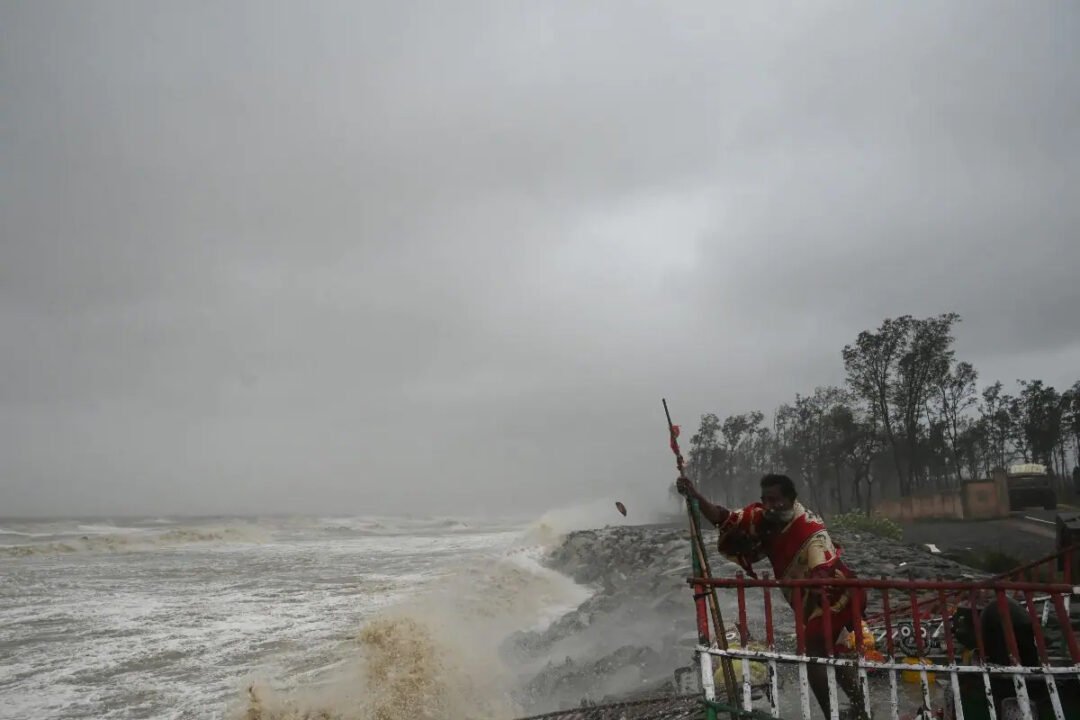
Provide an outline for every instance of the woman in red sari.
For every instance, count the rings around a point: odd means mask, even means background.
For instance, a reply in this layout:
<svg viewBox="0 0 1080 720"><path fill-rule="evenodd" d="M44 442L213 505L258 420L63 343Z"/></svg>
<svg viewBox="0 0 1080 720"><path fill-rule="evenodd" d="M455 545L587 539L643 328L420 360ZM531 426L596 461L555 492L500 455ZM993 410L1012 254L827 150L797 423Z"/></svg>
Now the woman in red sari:
<svg viewBox="0 0 1080 720"><path fill-rule="evenodd" d="M754 576L753 563L766 559L771 563L775 577L780 579L851 578L856 576L840 559L840 549L835 546L821 518L798 502L794 482L785 475L769 474L761 479L761 500L738 510L731 510L712 503L702 495L686 477L676 480L679 491L696 499L703 515L718 528L718 551L742 567L750 576ZM852 592L859 592L859 608L865 608L865 590L853 588L830 588L828 599L832 637L826 637L820 592L804 588L802 594L806 645L808 656L824 657L829 646L834 645L842 630L854 631L855 623L863 618L854 618ZM828 684L825 665L810 664L808 670L810 684L825 714L829 718ZM837 669L837 681L849 698L857 716L863 716L861 693L854 673L849 669ZM786 588L784 594L792 608L795 589Z"/></svg>

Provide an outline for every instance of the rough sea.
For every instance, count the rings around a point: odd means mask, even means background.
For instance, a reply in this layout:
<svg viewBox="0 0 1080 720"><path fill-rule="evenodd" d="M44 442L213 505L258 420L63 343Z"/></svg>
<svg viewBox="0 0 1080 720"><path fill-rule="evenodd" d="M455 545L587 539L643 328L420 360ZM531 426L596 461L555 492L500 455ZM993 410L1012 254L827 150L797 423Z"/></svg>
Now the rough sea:
<svg viewBox="0 0 1080 720"><path fill-rule="evenodd" d="M507 667L499 658L499 644L512 630L542 627L587 598L590 592L540 564L545 550L559 537L546 522L521 523L440 518L333 517L303 518L158 518L0 520L0 719L213 718L267 719L317 717L393 720L418 717L420 708L442 717L515 717L512 688L531 669Z"/></svg>

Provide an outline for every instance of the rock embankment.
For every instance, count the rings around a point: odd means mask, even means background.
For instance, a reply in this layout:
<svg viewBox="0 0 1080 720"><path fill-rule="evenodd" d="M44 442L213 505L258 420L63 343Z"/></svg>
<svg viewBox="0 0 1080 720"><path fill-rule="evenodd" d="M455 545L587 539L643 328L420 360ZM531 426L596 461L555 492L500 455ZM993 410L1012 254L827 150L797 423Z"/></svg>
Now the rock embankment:
<svg viewBox="0 0 1080 720"><path fill-rule="evenodd" d="M674 691L674 669L690 664L696 636L693 599L685 579L691 574L688 533L684 526L617 526L571 533L546 559L549 566L596 590L592 597L542 631L517 633L508 640L504 649L518 667L527 668L518 702L536 713L594 703L621 701ZM846 562L862 577L958 578L983 574L919 548L865 533L836 533L835 539L842 547ZM715 533L705 531L714 575L732 575L739 569L715 553ZM753 635L762 629L762 598L748 596L748 622ZM790 612L778 596L773 596L777 631L792 627ZM721 605L730 627L737 616L735 593L720 593Z"/></svg>

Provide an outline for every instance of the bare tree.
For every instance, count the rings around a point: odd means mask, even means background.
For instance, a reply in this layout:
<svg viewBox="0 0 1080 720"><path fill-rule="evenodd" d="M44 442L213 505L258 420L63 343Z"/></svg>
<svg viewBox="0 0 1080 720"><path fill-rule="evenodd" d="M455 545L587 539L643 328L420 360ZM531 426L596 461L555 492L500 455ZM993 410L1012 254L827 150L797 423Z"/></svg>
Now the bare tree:
<svg viewBox="0 0 1080 720"><path fill-rule="evenodd" d="M936 391L933 404L943 424L945 434L948 440L949 449L957 483L962 480L964 464L961 459L961 434L971 425L967 413L977 402L976 382L978 375L974 367L968 362L959 362L948 372L941 376Z"/></svg>
<svg viewBox="0 0 1080 720"><path fill-rule="evenodd" d="M867 403L874 416L880 419L886 441L892 449L897 475L902 491L906 490L904 464L894 428L894 414L891 400L892 388L899 361L903 355L913 319L909 316L902 316L896 319L885 319L877 331L864 331L859 334L854 344L845 346L842 352L848 383L857 395Z"/></svg>

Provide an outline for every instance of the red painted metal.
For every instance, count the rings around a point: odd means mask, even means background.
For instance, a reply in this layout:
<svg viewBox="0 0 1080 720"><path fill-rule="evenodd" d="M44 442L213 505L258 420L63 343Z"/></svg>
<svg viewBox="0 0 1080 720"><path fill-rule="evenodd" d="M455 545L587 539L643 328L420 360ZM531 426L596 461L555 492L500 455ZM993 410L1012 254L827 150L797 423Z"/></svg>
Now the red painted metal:
<svg viewBox="0 0 1080 720"><path fill-rule="evenodd" d="M745 648L749 637L747 619L745 590L745 586L740 584L737 588L738 616L738 630L740 638L740 644ZM735 577L739 580L745 580L743 573L739 572Z"/></svg>
<svg viewBox="0 0 1080 720"><path fill-rule="evenodd" d="M764 617L766 628L766 641L767 645L770 650L774 650L774 633L771 594L771 588L767 586L763 588ZM765 579L769 578L768 574L765 574Z"/></svg>
<svg viewBox="0 0 1080 720"><path fill-rule="evenodd" d="M803 602L801 590L796 587L792 597L792 603L796 634L797 648L798 654L805 655L806 651L806 647L805 630L803 616ZM766 583L761 587L774 587L775 580L770 583Z"/></svg>
<svg viewBox="0 0 1080 720"><path fill-rule="evenodd" d="M946 642L946 656L950 664L955 661L955 649L951 625L951 619L947 615L947 606L944 590L939 590L939 602L942 609L941 620Z"/></svg>
<svg viewBox="0 0 1080 720"><path fill-rule="evenodd" d="M706 589L704 585L696 582L693 586L694 592L697 627L699 642L703 645L708 645L710 640L709 625L709 618L706 603Z"/></svg>
<svg viewBox="0 0 1080 720"><path fill-rule="evenodd" d="M978 609L978 592L973 588L970 593L970 607L972 618L973 628L976 638L977 650L980 664L984 664L986 651L979 610Z"/></svg>
<svg viewBox="0 0 1080 720"><path fill-rule="evenodd" d="M1072 584L1072 566L1071 559L1073 552L1080 549L1078 544L991 577L982 582L1010 581L1036 583L1042 586L1058 582L1068 585ZM940 608L938 594L919 597L919 604L924 613L924 618L931 618ZM946 605L959 605L968 598L966 590L946 593ZM912 610L908 605L892 609L894 619L909 618ZM866 621L872 627L880 627L883 621L882 614L867 615ZM983 601L992 599L992 588L985 588L984 597L979 598ZM1013 588L1010 592L1015 600L1022 600L1022 592ZM1064 559L1064 572L1059 572L1057 566Z"/></svg>
<svg viewBox="0 0 1080 720"><path fill-rule="evenodd" d="M1073 630L1069 613L1065 606L1063 594L1053 594L1053 600L1058 620L1064 634L1071 658L1076 663L1080 663L1080 645Z"/></svg>
<svg viewBox="0 0 1080 720"><path fill-rule="evenodd" d="M920 659L926 655L922 635L922 628L920 616L918 609L918 602L916 594L913 589L910 593L910 597L913 619L914 638L917 650L917 655Z"/></svg>
<svg viewBox="0 0 1080 720"><path fill-rule="evenodd" d="M889 658L894 657L895 652L893 636L892 619L888 587L881 587L884 620L886 631L886 640L887 654ZM887 581L883 577L882 581Z"/></svg>
<svg viewBox="0 0 1080 720"><path fill-rule="evenodd" d="M1042 566L1048 566L1056 571L1056 565L1063 556L1068 558L1074 550L1080 549L1080 545L1073 545L1028 563L998 574L992 577L991 580L1003 580L1017 577L1019 575ZM1065 582L1069 582L1068 565L1066 565L1066 571ZM1049 575L1052 577L1056 576L1056 572Z"/></svg>
<svg viewBox="0 0 1080 720"><path fill-rule="evenodd" d="M1015 634L1015 629L1012 620L1012 616L1008 604L1006 595L1004 591L998 591L996 594L996 600L998 609L1005 632L1006 645L1010 658L1010 663L1014 665L1020 665L1020 655Z"/></svg>
<svg viewBox="0 0 1080 720"><path fill-rule="evenodd" d="M745 577L741 580L734 578L714 577L716 578L688 578L689 583L701 583L707 586L727 588L736 588L741 584L746 587L807 588L815 589L823 587L858 587L866 589L935 590L966 591L972 589L1018 591L1032 590L1050 594L1072 594L1074 586L1068 584L986 580L966 581L926 580L906 580L858 578L786 579L770 579Z"/></svg>
<svg viewBox="0 0 1080 720"><path fill-rule="evenodd" d="M800 665L800 700L804 712L809 712L806 667L826 665L831 699L837 701L837 668L857 669L863 691L868 693L867 672L888 672L892 704L898 704L897 680L914 672L919 678L922 705L929 712L940 701L940 692L930 680L930 673L945 674L954 700L973 688L969 680L981 678L988 699L1000 686L993 677L1010 677L1020 703L1028 703L1028 683L1045 683L1052 693L1059 718L1062 710L1055 682L1080 672L1080 643L1069 621L1067 602L1080 589L1067 582L1046 582L1071 577L1068 571L1051 577L1037 568L1022 568L997 578L973 580L857 578L776 579L765 574L759 579L739 572L733 577L687 579L700 596L706 588L734 588L738 604L738 631L742 650L714 649L708 652L722 658L739 657L769 664L772 674L780 662ZM850 599L853 618L861 618L867 604L876 603L879 594L884 635L879 637L887 658L866 651L866 638L861 622L856 622L848 639L854 641L855 658L845 657L846 649L826 641L821 657L807 657L819 647L809 647L804 611L820 606L822 629L830 640L837 629L831 611L829 593L848 588L876 591L863 604L860 593ZM979 609L989 600L997 604L1009 657L1006 666L990 664ZM773 589L780 589L789 597L794 614L796 654L775 653L776 631L772 603ZM1040 667L1021 667L1021 651L1009 606L1011 597L1022 603L1033 626ZM764 634L769 652L749 648L748 588L760 588L764 612ZM970 606L976 660L963 658L952 620L956 609ZM1052 602L1065 639L1052 644L1041 623L1048 609L1038 603ZM905 628L898 616L915 631L911 644L895 630ZM772 714L777 715L775 674L770 675ZM1063 668L1060 645L1066 645L1074 666ZM912 667L903 655L917 655L921 662ZM898 609L891 604L899 597L904 606ZM871 630L876 637L880 629L871 625ZM699 609L699 620L706 615ZM750 602L757 601L751 591Z"/></svg>
<svg viewBox="0 0 1080 720"><path fill-rule="evenodd" d="M855 652L857 656L861 658L865 656L863 639L864 637L862 624L863 610L861 603L861 593L853 593L851 598L852 608L852 615L855 619L854 624Z"/></svg>
<svg viewBox="0 0 1080 720"><path fill-rule="evenodd" d="M1039 654L1040 661L1044 664L1049 664L1049 656L1041 621L1034 605L1033 593L1029 591L1024 594L1025 605L1032 623L1035 635L1037 649Z"/></svg>
<svg viewBox="0 0 1080 720"><path fill-rule="evenodd" d="M819 604L822 614L822 623L824 631L826 657L832 657L834 653L834 643L835 635L833 634L831 605L827 586L823 586L819 588Z"/></svg>

